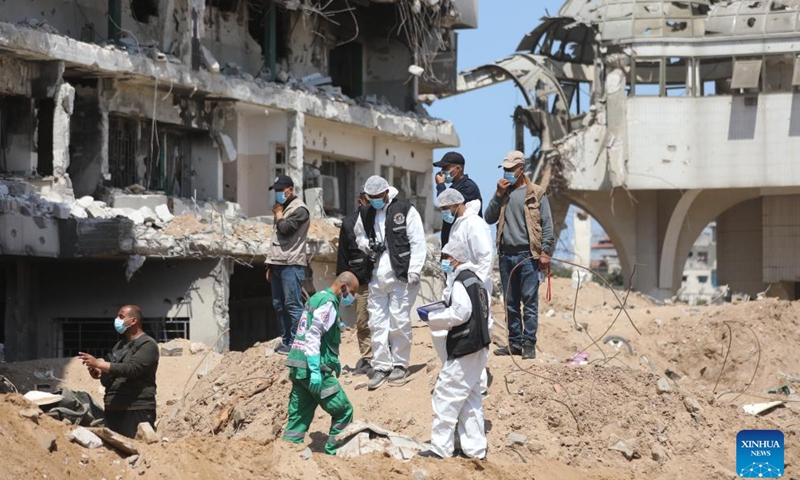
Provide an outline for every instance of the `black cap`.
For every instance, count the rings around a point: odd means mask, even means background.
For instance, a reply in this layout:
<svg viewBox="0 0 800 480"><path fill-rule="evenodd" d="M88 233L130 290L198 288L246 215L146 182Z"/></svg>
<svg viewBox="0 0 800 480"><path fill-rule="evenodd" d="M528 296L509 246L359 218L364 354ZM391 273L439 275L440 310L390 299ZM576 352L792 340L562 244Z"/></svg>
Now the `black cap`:
<svg viewBox="0 0 800 480"><path fill-rule="evenodd" d="M450 165L464 165L465 163L464 157L460 153L453 151L444 154L440 161L434 163L433 166L441 168Z"/></svg>
<svg viewBox="0 0 800 480"><path fill-rule="evenodd" d="M268 188L270 190L277 189L282 190L288 187L294 187L294 183L290 177L286 175L279 175L275 180L274 184Z"/></svg>

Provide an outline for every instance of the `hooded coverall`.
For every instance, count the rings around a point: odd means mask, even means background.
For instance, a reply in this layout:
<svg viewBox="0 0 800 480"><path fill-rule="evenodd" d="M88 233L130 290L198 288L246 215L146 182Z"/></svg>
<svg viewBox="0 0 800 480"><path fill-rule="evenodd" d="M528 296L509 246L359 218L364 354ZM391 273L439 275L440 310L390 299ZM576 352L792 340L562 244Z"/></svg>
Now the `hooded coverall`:
<svg viewBox="0 0 800 480"><path fill-rule="evenodd" d="M489 226L479 215L481 203L478 199L466 203L465 213L454 221L449 237L450 241L459 241L469 246L470 256L469 261L473 266L472 270L481 280L491 302L493 286L492 275L495 256L494 243ZM437 331L431 330L432 340L436 352L443 364L447 356L445 342L448 331ZM482 390L485 392L488 388L488 377L485 370L481 377ZM493 325L493 319L490 313L489 322L490 333Z"/></svg>
<svg viewBox="0 0 800 480"><path fill-rule="evenodd" d="M442 457L452 457L454 452L454 434L458 433L462 452L469 457L484 458L486 454L487 444L484 427L482 400L481 373L485 370L489 348L483 348L476 352L456 358L445 360L434 389L432 403L434 414L431 436L431 451ZM466 263L457 267L454 272L448 275L446 288L442 298L451 303L448 308L428 314L428 324L431 331L447 331L470 320L472 313L472 301L463 284L454 280L465 268L475 272L474 265Z"/></svg>
<svg viewBox="0 0 800 480"><path fill-rule="evenodd" d="M341 372L341 365L338 359L338 348L341 342L341 334L338 319L339 298L328 288L315 294L307 301L286 365L290 367L290 379L293 385L289 400L287 425L282 439L296 443L302 443L313 419L316 408L319 404L331 417L331 427L325 447L325 453L336 454L336 436L353 420L353 407L338 381L336 377ZM320 392L314 392L311 385L315 369L322 376Z"/></svg>
<svg viewBox="0 0 800 480"><path fill-rule="evenodd" d="M411 285L400 280L396 277L391 265L390 254L391 245L387 245L377 262L369 286L369 295L367 308L370 316L369 327L372 333L372 342L373 358L371 365L376 371L389 372L395 367L409 368L412 334L410 310L416 299L420 285ZM420 275L427 252L423 223L417 210L412 206L408 212L406 220L406 231L410 245L410 258L408 272ZM385 236L386 208L399 193L396 188L390 187L388 205L376 212L374 229L377 241L384 242ZM356 242L362 250L369 251L369 240L360 216L355 226Z"/></svg>

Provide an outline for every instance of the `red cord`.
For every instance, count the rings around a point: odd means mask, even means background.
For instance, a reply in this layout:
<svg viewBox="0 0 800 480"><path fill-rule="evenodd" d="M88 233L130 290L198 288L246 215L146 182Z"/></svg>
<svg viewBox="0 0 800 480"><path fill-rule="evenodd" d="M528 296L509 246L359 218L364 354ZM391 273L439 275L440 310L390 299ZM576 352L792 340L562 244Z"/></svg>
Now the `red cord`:
<svg viewBox="0 0 800 480"><path fill-rule="evenodd" d="M551 284L551 270L549 265L548 264L547 279L547 287L546 298L547 302L551 302L552 297Z"/></svg>

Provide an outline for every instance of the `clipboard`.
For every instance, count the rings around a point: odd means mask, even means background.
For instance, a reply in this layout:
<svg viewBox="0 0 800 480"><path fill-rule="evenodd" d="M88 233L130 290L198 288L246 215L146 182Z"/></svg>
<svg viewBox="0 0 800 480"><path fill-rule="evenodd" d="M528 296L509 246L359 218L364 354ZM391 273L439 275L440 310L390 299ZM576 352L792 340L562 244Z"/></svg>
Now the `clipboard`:
<svg viewBox="0 0 800 480"><path fill-rule="evenodd" d="M442 300L424 305L417 308L417 313L419 314L422 321L427 321L427 316L429 313L441 310L448 308L447 302Z"/></svg>

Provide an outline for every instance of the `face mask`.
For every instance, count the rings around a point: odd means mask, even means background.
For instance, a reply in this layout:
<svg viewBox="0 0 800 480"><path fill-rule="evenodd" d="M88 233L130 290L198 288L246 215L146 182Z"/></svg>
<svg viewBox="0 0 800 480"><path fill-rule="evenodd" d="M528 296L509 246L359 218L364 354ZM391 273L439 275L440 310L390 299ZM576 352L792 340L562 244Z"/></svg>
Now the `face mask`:
<svg viewBox="0 0 800 480"><path fill-rule="evenodd" d="M504 173L503 177L512 184L516 183L517 177L515 173L516 172L504 172Z"/></svg>
<svg viewBox="0 0 800 480"><path fill-rule="evenodd" d="M382 198L380 199L370 199L370 203L372 207L376 210L380 210L385 207L385 202Z"/></svg>
<svg viewBox="0 0 800 480"><path fill-rule="evenodd" d="M453 269L451 265L451 261L449 260L443 260L445 259L441 260L441 267L444 272L444 273L449 274L453 272Z"/></svg>
<svg viewBox="0 0 800 480"><path fill-rule="evenodd" d="M276 192L276 201L280 204L281 204L285 203L287 198L285 192Z"/></svg>
<svg viewBox="0 0 800 480"><path fill-rule="evenodd" d="M451 184L452 182L452 177L450 172L448 171L446 172L445 173L445 178L444 182L448 184Z"/></svg>
<svg viewBox="0 0 800 480"><path fill-rule="evenodd" d="M346 296L341 297L341 302L343 306L349 306L353 304L355 299L353 295L352 294L348 292Z"/></svg>
<svg viewBox="0 0 800 480"><path fill-rule="evenodd" d="M442 211L443 219L446 223L452 224L455 220L455 216L453 212L449 210L444 210Z"/></svg>
<svg viewBox="0 0 800 480"><path fill-rule="evenodd" d="M114 319L114 327L118 334L122 334L129 328L124 325L124 320L118 317Z"/></svg>

